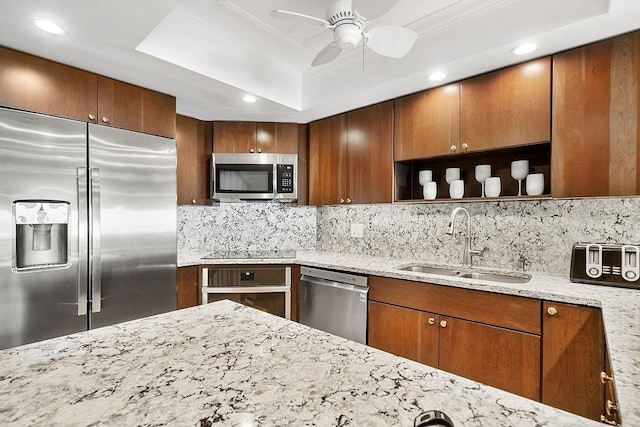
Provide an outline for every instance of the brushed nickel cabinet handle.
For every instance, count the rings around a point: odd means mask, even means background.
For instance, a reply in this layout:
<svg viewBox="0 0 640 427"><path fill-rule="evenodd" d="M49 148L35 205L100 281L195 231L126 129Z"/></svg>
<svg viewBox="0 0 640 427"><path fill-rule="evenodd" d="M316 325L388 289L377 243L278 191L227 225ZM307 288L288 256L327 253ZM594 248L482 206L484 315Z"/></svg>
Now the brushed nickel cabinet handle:
<svg viewBox="0 0 640 427"><path fill-rule="evenodd" d="M463 143L461 146L462 150L465 151L468 149L469 145L467 143Z"/></svg>
<svg viewBox="0 0 640 427"><path fill-rule="evenodd" d="M90 120L95 120L95 116L93 114L89 114L88 117Z"/></svg>
<svg viewBox="0 0 640 427"><path fill-rule="evenodd" d="M101 120L102 120L103 123L109 123L109 121L110 121L108 117L103 116Z"/></svg>
<svg viewBox="0 0 640 427"><path fill-rule="evenodd" d="M340 201L341 204L344 204L345 203L345 199L341 198Z"/></svg>
<svg viewBox="0 0 640 427"><path fill-rule="evenodd" d="M347 198L346 201L347 204L351 204L352 202L353 201L349 198Z"/></svg>
<svg viewBox="0 0 640 427"><path fill-rule="evenodd" d="M455 145L451 145L450 150L452 152L456 152L457 150L457 146Z"/></svg>

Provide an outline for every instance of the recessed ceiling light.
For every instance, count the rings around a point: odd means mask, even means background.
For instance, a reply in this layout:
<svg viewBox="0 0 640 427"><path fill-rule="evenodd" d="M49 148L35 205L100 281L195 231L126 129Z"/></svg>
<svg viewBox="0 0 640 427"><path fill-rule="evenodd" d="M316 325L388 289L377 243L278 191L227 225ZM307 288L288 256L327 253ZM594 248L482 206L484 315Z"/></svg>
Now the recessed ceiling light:
<svg viewBox="0 0 640 427"><path fill-rule="evenodd" d="M251 95L247 95L243 96L242 100L247 103L255 103L257 100L255 96Z"/></svg>
<svg viewBox="0 0 640 427"><path fill-rule="evenodd" d="M525 43L516 47L512 49L512 53L516 54L517 55L524 55L530 53L534 51L538 48L538 44L534 42L528 42L530 43Z"/></svg>
<svg viewBox="0 0 640 427"><path fill-rule="evenodd" d="M35 22L36 26L37 26L44 31L53 34L58 35L63 33L64 32L62 28L58 25L51 21L43 19L37 19Z"/></svg>
<svg viewBox="0 0 640 427"><path fill-rule="evenodd" d="M434 72L429 75L428 78L431 81L438 81L442 80L447 76L442 72Z"/></svg>

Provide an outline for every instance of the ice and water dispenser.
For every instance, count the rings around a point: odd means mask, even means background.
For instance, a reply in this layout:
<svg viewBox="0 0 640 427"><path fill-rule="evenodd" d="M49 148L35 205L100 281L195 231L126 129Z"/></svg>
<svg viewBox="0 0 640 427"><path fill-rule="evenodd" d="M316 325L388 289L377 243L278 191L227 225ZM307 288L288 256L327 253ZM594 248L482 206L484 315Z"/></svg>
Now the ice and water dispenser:
<svg viewBox="0 0 640 427"><path fill-rule="evenodd" d="M13 262L13 267L15 271L64 267L68 265L68 251L67 247L70 203L62 201L40 200L26 200L13 202L13 213L15 228L15 240Z"/></svg>

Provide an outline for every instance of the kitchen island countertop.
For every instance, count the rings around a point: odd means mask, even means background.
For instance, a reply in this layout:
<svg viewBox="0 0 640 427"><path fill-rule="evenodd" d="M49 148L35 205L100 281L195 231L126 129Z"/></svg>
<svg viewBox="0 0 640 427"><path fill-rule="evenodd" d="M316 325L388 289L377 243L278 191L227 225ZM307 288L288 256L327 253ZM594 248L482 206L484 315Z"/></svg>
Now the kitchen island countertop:
<svg viewBox="0 0 640 427"><path fill-rule="evenodd" d="M452 418L456 426L586 426L598 423L423 365L268 314L227 301L213 303L1 351L0 358L0 425L189 425L196 426L227 425L242 426L303 425L412 426L414 418L424 410L441 409Z"/></svg>
<svg viewBox="0 0 640 427"><path fill-rule="evenodd" d="M318 251L298 251L293 259L229 259L223 260L203 259L204 254L183 252L178 253L178 266L213 264L294 264L345 271L355 273L416 281L506 294L601 308L603 317L607 341L623 425L640 426L640 290L615 287L590 285L570 282L568 276L556 275L545 273L529 272L532 277L528 283L514 284L491 282L479 280L456 278L398 270L398 267L419 263L429 264L428 260L404 259Z"/></svg>

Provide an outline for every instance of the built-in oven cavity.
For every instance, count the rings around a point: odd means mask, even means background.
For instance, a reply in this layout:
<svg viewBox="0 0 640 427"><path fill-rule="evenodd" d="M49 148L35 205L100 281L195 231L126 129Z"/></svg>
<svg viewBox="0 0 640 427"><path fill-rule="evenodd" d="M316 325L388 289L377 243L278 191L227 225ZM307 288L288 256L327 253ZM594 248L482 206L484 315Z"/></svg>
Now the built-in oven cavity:
<svg viewBox="0 0 640 427"><path fill-rule="evenodd" d="M70 203L65 201L41 200L22 200L13 202L12 206L13 222L15 226L13 251L13 271L59 268L68 265L68 243Z"/></svg>

